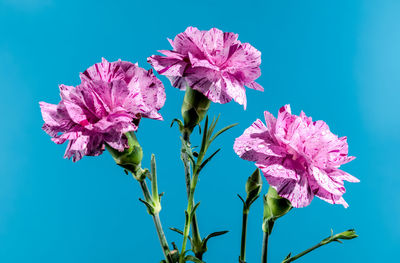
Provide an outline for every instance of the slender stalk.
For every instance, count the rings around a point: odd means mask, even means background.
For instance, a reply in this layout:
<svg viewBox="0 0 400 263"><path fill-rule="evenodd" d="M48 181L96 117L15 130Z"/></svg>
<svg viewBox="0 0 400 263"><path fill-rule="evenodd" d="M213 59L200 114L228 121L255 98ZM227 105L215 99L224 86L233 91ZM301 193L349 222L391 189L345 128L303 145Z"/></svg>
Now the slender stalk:
<svg viewBox="0 0 400 263"><path fill-rule="evenodd" d="M354 229L351 229L346 231L333 235L333 231L331 229L331 236L328 237L324 239L320 242L314 246L294 256L290 257L290 253L289 255L286 259L281 262L283 263L288 263L293 261L301 257L318 248L322 246L330 243L335 241L341 243L343 242L340 240L348 240L353 239L358 237Z"/></svg>
<svg viewBox="0 0 400 263"><path fill-rule="evenodd" d="M239 259L239 263L245 263L246 251L246 245L247 229L247 225L249 209L248 210L244 204L243 210L242 225L241 245L241 247Z"/></svg>
<svg viewBox="0 0 400 263"><path fill-rule="evenodd" d="M178 262L183 263L184 261L184 254L186 250L186 246L190 231L190 226L193 219L194 213L193 208L194 210L194 195L195 189L197 182L198 177L196 173L195 173L192 180L191 181L189 192L188 205L186 211L186 217L184 230L183 235L183 241L182 245L180 261Z"/></svg>
<svg viewBox="0 0 400 263"><path fill-rule="evenodd" d="M268 232L264 232L263 238L262 255L261 262L263 263L267 263L268 246L269 233Z"/></svg>
<svg viewBox="0 0 400 263"><path fill-rule="evenodd" d="M281 262L284 263L288 263L293 261L299 258L316 249L324 245L322 242L321 242L316 245L298 254L283 261Z"/></svg>
<svg viewBox="0 0 400 263"><path fill-rule="evenodd" d="M188 200L190 199L191 177L190 165L190 161L186 151L182 151L181 155L184 166L185 178ZM193 243L198 244L200 244L202 239L201 238L200 231L198 225L197 217L195 212L194 212L191 220L192 232L192 237ZM184 132L183 135L184 140L181 144L186 143L189 149L190 149L190 135ZM201 259L202 255L203 254L196 254L195 252L197 258ZM194 205L194 197L193 195L191 203L192 202L191 206L193 207ZM182 150L184 147L184 145L182 145Z"/></svg>
<svg viewBox="0 0 400 263"><path fill-rule="evenodd" d="M183 240L181 252L180 263L184 263L184 253L186 249L187 240L189 236L190 229L190 225L192 224L193 234L192 241L193 243L197 244L201 244L201 239L199 233L194 232L196 228L198 232L198 227L193 227L193 225L198 225L197 222L193 224L193 221L195 217L195 211L192 209L195 209L194 204L194 195L198 179L199 173L199 167L203 160L205 152L201 150L197 158L195 166L193 168L193 176L190 181L190 184L188 198L188 203L186 211L186 217L184 231L183 236ZM201 259L202 253L198 253L194 252L197 258ZM187 151L181 151L184 153ZM189 176L190 179L190 173ZM196 243L195 242L200 242Z"/></svg>
<svg viewBox="0 0 400 263"><path fill-rule="evenodd" d="M171 259L170 258L170 251L167 240L162 227L158 211L157 213L151 214L156 228L157 233L163 252L165 258L168 263L173 263ZM143 181L139 181L142 191L146 201L151 200L151 196L145 180L141 180Z"/></svg>

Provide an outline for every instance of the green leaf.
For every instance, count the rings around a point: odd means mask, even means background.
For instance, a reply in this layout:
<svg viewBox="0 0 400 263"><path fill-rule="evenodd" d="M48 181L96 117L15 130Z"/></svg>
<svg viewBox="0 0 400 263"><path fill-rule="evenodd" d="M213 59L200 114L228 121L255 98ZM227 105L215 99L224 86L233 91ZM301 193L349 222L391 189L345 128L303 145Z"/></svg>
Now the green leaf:
<svg viewBox="0 0 400 263"><path fill-rule="evenodd" d="M198 168L198 173L200 173L200 172L209 161L222 149L220 148L217 150L212 154L204 161L203 162L200 166L199 170Z"/></svg>
<svg viewBox="0 0 400 263"><path fill-rule="evenodd" d="M193 215L194 215L197 208L199 207L200 203L199 201L194 207L191 212L191 217L193 217Z"/></svg>
<svg viewBox="0 0 400 263"><path fill-rule="evenodd" d="M246 205L246 203L242 197L238 194L237 195L243 203L243 205Z"/></svg>
<svg viewBox="0 0 400 263"><path fill-rule="evenodd" d="M291 257L291 253L289 253L284 260L289 259Z"/></svg>
<svg viewBox="0 0 400 263"><path fill-rule="evenodd" d="M188 157L191 162L192 166L196 165L195 164L195 160L193 155L192 150L188 145L186 141L185 141L182 136L181 138L182 142L182 149L181 151Z"/></svg>
<svg viewBox="0 0 400 263"><path fill-rule="evenodd" d="M153 206L146 201L140 198L139 197L139 201L146 205L147 209L148 209L148 213L153 214L154 209Z"/></svg>
<svg viewBox="0 0 400 263"><path fill-rule="evenodd" d="M203 247L206 247L208 240L214 237L220 236L225 234L229 232L230 231L216 231L218 232L214 232L210 234L205 238L204 237L202 244L203 242Z"/></svg>
<svg viewBox="0 0 400 263"><path fill-rule="evenodd" d="M183 235L183 231L180 230L176 228L170 227L169 229L173 231L182 235Z"/></svg>
<svg viewBox="0 0 400 263"><path fill-rule="evenodd" d="M156 163L155 156L153 153L151 156L151 182L152 194L153 202L159 202L158 188L157 181Z"/></svg>
<svg viewBox="0 0 400 263"><path fill-rule="evenodd" d="M191 261L197 263L203 263L205 262L191 255L189 255L185 257L185 261Z"/></svg>
<svg viewBox="0 0 400 263"><path fill-rule="evenodd" d="M204 130L201 144L200 150L200 154L205 154L207 141L208 125L208 116L207 114L204 126Z"/></svg>
<svg viewBox="0 0 400 263"><path fill-rule="evenodd" d="M177 123L180 130L183 129L184 125L182 121L176 118L172 120L170 127L172 127L175 122Z"/></svg>
<svg viewBox="0 0 400 263"><path fill-rule="evenodd" d="M220 113L216 119L215 118L214 116L213 121L210 126L208 134L208 140L212 134L213 133L216 126L218 122L220 115Z"/></svg>
<svg viewBox="0 0 400 263"><path fill-rule="evenodd" d="M220 135L226 131L236 126L237 125L239 124L237 123L236 123L225 127L219 131L210 139L209 144L210 144Z"/></svg>

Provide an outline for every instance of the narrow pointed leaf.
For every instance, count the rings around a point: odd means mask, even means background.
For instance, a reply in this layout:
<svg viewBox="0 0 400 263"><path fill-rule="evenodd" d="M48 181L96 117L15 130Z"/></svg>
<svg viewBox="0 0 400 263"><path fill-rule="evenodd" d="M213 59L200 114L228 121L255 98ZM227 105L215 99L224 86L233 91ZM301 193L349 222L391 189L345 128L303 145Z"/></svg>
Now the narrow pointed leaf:
<svg viewBox="0 0 400 263"><path fill-rule="evenodd" d="M176 228L170 227L169 229L177 233L182 235L182 237L184 233L182 233L184 232ZM191 242L192 240L190 236L188 236L189 241ZM173 246L175 244L175 247L176 245L173 241Z"/></svg>
<svg viewBox="0 0 400 263"><path fill-rule="evenodd" d="M176 228L170 227L169 229L173 231L182 235L183 235L183 231L180 230Z"/></svg>
<svg viewBox="0 0 400 263"><path fill-rule="evenodd" d="M201 164L199 169L198 170L199 173L209 161L222 149L220 148L217 150L212 154Z"/></svg>
<svg viewBox="0 0 400 263"><path fill-rule="evenodd" d="M184 126L182 121L178 119L177 120L176 118L172 120L170 127L172 127L175 122L178 124L180 131L183 127Z"/></svg>
<svg viewBox="0 0 400 263"><path fill-rule="evenodd" d="M236 195L239 197L243 204L244 206L246 204L243 198L238 194Z"/></svg>
<svg viewBox="0 0 400 263"><path fill-rule="evenodd" d="M218 236L223 235L229 232L230 231L216 231L218 232L214 232L208 235L204 240L207 240L213 237L217 237Z"/></svg>
<svg viewBox="0 0 400 263"><path fill-rule="evenodd" d="M139 198L139 201L146 205L146 206L149 210L150 211L154 210L153 209L152 205L148 203L149 202L142 200L144 199Z"/></svg>
<svg viewBox="0 0 400 263"><path fill-rule="evenodd" d="M226 131L232 128L237 125L239 124L237 123L236 123L225 127L219 131L210 139L209 144L210 144L220 135Z"/></svg>
<svg viewBox="0 0 400 263"><path fill-rule="evenodd" d="M202 140L200 151L200 153L205 154L207 139L208 123L208 116L206 116L206 118L204 126L204 130Z"/></svg>
<svg viewBox="0 0 400 263"><path fill-rule="evenodd" d="M197 208L199 207L200 203L199 201L194 207L191 212L191 216L193 216L194 215Z"/></svg>
<svg viewBox="0 0 400 263"><path fill-rule="evenodd" d="M203 261L191 255L189 255L185 257L185 261L191 261L197 263L204 263Z"/></svg>

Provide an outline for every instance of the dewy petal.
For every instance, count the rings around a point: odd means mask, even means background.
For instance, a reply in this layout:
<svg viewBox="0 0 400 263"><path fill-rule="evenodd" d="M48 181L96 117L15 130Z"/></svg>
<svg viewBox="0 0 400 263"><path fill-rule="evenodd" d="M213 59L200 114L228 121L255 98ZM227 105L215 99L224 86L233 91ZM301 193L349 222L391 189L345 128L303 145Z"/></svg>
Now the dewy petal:
<svg viewBox="0 0 400 263"><path fill-rule="evenodd" d="M330 131L328 125L322 121L314 121L303 112L298 116L292 114L289 104L279 110L277 119L268 112L264 112L267 127L258 119L250 128L246 129L243 135L236 139L234 146L235 151L241 158L256 162L256 166L260 168L270 185L276 188L279 195L290 200L294 207L303 207L309 204L314 195L332 204L341 204L347 207L348 205L342 196L346 191L343 181L360 182L356 177L338 169L343 164L355 158L348 155L348 148L346 137L339 138ZM257 146L264 147L265 143L272 152L267 151L263 152L258 150Z"/></svg>
<svg viewBox="0 0 400 263"><path fill-rule="evenodd" d="M293 180L289 179L283 179L281 178L275 182L271 177L266 176L267 180L277 191L278 195L287 199L291 202L292 206L296 208L300 208L308 206L311 202L313 198L314 194L313 194L309 185L306 178L302 175L300 181ZM277 177L272 177L275 178Z"/></svg>
<svg viewBox="0 0 400 263"><path fill-rule="evenodd" d="M264 117L270 134L271 138L274 138L276 125L277 120L276 119L270 112L266 111L264 113Z"/></svg>
<svg viewBox="0 0 400 263"><path fill-rule="evenodd" d="M294 121L296 117L292 116L291 111L290 105L286 105L282 107L281 107L279 111L275 129L275 137L279 139L281 141L285 143L288 143L288 141L287 134L289 128Z"/></svg>
<svg viewBox="0 0 400 263"><path fill-rule="evenodd" d="M271 158L257 161L256 165L263 173L269 183L270 183L269 178L272 180L288 179L291 180L298 181L300 180L300 176L295 168L294 163L290 160L286 158L270 157ZM277 184L273 184L274 186L278 186Z"/></svg>
<svg viewBox="0 0 400 263"><path fill-rule="evenodd" d="M250 127L246 129L242 135L235 140L234 147L235 152L243 159L251 161L258 161L266 158L272 156L283 157L285 153L281 147L274 144L272 139L266 126L262 122L261 120L256 120Z"/></svg>
<svg viewBox="0 0 400 263"><path fill-rule="evenodd" d="M312 175L311 177L315 180L316 184L316 186L311 188L313 188L317 189L322 188L333 195L337 195L341 196L345 191L343 184L341 184L335 181L323 170L313 166L314 167L310 167L310 172Z"/></svg>

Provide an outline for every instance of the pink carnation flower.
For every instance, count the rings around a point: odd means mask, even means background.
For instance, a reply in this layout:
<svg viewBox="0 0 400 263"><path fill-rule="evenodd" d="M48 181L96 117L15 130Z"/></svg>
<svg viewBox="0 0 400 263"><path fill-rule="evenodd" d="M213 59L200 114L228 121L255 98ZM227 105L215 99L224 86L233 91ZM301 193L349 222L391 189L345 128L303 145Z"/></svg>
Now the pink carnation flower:
<svg viewBox="0 0 400 263"><path fill-rule="evenodd" d="M242 43L237 39L239 35L228 32L223 32L215 27L208 31L201 31L193 27L188 27L184 32L177 35L173 41L168 39L174 50L164 50L158 51L166 56L153 55L147 59L159 74L166 75L170 80L173 86L182 90L186 90L186 85L202 93L212 101L218 103L227 103L233 99L246 108L246 96L244 86L257 90L263 91L262 87L254 81L261 75L260 67L261 59L261 53L248 43Z"/></svg>
<svg viewBox="0 0 400 263"><path fill-rule="evenodd" d="M345 207L349 207L342 196L345 192L343 180L351 182L360 182L357 178L339 169L341 165L351 161L356 157L348 157L348 146L346 137L339 138L330 131L328 125L323 121L312 121L311 117L307 117L302 111L299 117L291 114L290 106L286 105L279 110L277 120L273 115L266 111L264 113L267 126L260 120L256 120L242 135L235 140L234 147L235 152L243 159L256 162L256 166L261 169L269 184L276 189L279 195L287 199L297 208L309 205L315 195L323 200L332 204L341 204Z"/></svg>
<svg viewBox="0 0 400 263"><path fill-rule="evenodd" d="M147 71L137 65L125 61L109 62L104 59L101 63L93 65L80 75L81 79L81 84L75 87L71 86L60 85L61 101L58 105L40 102L41 112L45 122L43 128L52 138L55 143L61 144L69 140L64 158L72 157L73 161L79 161L84 155L91 156L100 155L104 150L105 143L120 151L128 147L124 133L137 130L139 122L142 117L160 120L163 118L157 111L164 105L166 96L163 85L160 80L156 78L151 70Z"/></svg>

